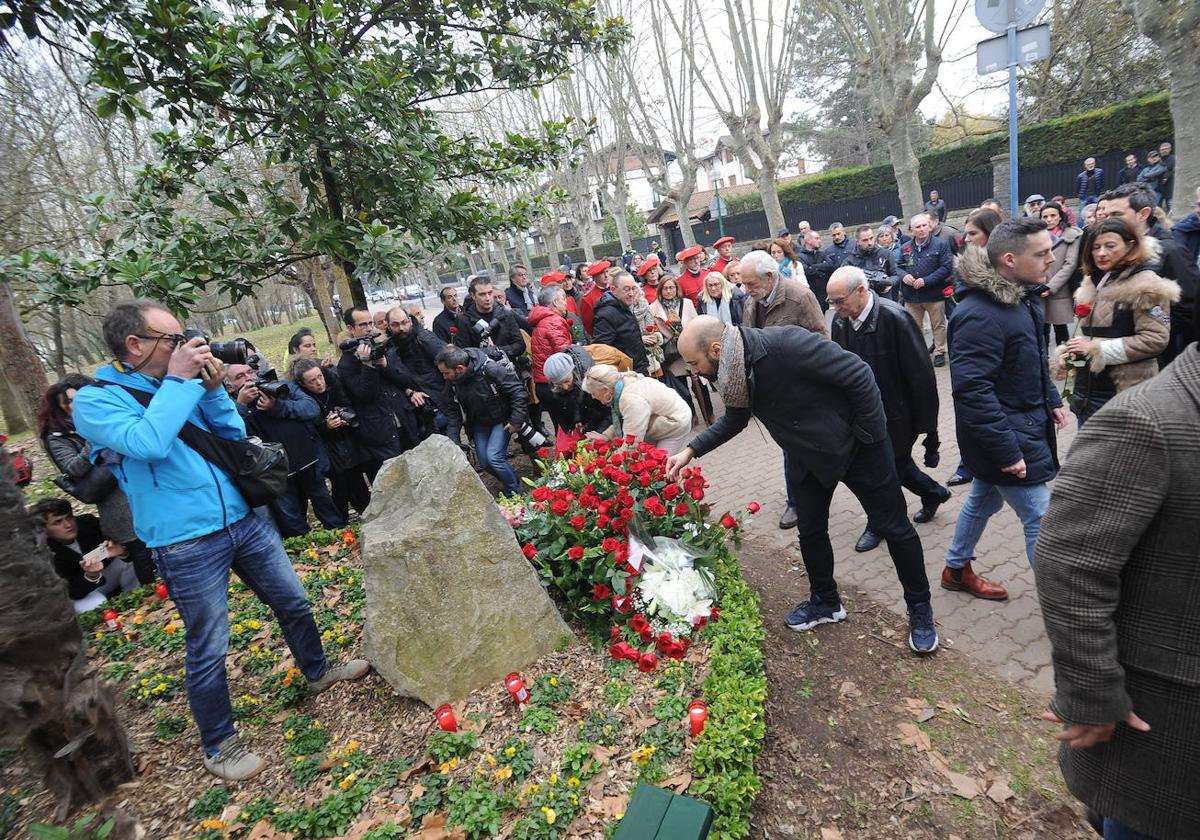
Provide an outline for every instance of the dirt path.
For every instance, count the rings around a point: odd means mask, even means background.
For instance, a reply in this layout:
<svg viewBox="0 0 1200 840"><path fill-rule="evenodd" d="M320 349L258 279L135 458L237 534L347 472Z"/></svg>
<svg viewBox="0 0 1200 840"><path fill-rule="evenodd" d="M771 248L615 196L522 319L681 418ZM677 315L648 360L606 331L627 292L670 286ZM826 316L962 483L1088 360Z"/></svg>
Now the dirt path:
<svg viewBox="0 0 1200 840"><path fill-rule="evenodd" d="M850 591L844 593L850 620L800 635L785 627L784 617L808 592L799 555L751 539L740 552L743 573L762 598L768 678L767 737L759 767L764 786L755 806L753 838L860 838L1060 838L1064 840L1095 838L1060 778L1047 726L1038 719L1045 700L999 678L954 650L942 650L934 657L918 659L906 648L907 625L888 610Z"/></svg>

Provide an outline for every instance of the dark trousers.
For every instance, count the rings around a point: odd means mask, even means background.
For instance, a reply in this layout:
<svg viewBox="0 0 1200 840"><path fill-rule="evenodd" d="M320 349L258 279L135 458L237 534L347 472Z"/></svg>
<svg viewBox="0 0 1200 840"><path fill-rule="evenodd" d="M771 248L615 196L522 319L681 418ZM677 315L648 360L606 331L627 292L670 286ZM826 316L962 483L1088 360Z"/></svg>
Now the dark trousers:
<svg viewBox="0 0 1200 840"><path fill-rule="evenodd" d="M535 383L535 391L540 405L550 417L552 422L556 428L567 432L571 431L573 424L572 414L567 406L560 396L555 394L553 387L548 383ZM554 429L550 430L552 437Z"/></svg>
<svg viewBox="0 0 1200 840"><path fill-rule="evenodd" d="M333 504L343 518L348 518L350 506L361 515L370 503L371 492L364 464L349 468L331 471L330 478Z"/></svg>
<svg viewBox="0 0 1200 840"><path fill-rule="evenodd" d="M902 441L894 443L895 469L902 487L920 498L923 504L940 501L945 497L947 490L934 479L920 469L914 460L911 453L915 441L910 441L906 447Z"/></svg>
<svg viewBox="0 0 1200 840"><path fill-rule="evenodd" d="M126 550L126 560L132 564L139 584L144 585L154 582L157 578L157 569L150 550L141 540L135 539L121 544Z"/></svg>
<svg viewBox="0 0 1200 840"><path fill-rule="evenodd" d="M1070 339L1070 332L1068 326L1064 324L1052 324L1048 323L1044 325L1044 334L1047 347L1052 348L1065 343ZM1052 327L1055 341L1051 345L1051 335Z"/></svg>
<svg viewBox="0 0 1200 840"><path fill-rule="evenodd" d="M908 605L930 602L930 591L920 539L909 518L900 483L897 477L891 444L885 440L875 444L860 444L841 480L857 498L868 517L868 529L885 539ZM834 556L828 532L829 509L835 486L824 486L810 471L804 470L801 478L792 481L791 493L798 517L798 531L800 547L813 594L828 604L839 604L840 600L834 575Z"/></svg>
<svg viewBox="0 0 1200 840"><path fill-rule="evenodd" d="M323 473L313 464L289 476L287 490L274 501L274 510L281 535L285 538L309 533L308 517L308 506L310 501L318 519L325 528L344 528L348 521L335 506Z"/></svg>

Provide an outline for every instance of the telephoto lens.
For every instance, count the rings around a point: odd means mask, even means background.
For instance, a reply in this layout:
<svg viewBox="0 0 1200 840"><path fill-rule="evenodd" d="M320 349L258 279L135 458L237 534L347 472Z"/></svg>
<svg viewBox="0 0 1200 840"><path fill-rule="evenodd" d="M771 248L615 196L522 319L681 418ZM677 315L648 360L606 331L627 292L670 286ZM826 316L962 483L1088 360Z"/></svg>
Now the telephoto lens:
<svg viewBox="0 0 1200 840"><path fill-rule="evenodd" d="M240 339L226 342L210 342L209 335L199 328L189 328L184 331L183 336L187 341L197 337L202 338L208 346L213 356L226 364L246 364L249 355L246 341Z"/></svg>
<svg viewBox="0 0 1200 840"><path fill-rule="evenodd" d="M527 420L516 434L519 439L531 449L536 449L546 445L548 441L545 435L536 427Z"/></svg>

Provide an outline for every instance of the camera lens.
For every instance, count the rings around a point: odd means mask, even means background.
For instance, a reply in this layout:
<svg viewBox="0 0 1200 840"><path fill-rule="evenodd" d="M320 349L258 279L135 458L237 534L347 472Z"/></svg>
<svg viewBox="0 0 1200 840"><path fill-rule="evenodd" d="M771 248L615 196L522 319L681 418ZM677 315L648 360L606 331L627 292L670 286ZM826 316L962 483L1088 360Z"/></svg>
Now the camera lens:
<svg viewBox="0 0 1200 840"><path fill-rule="evenodd" d="M209 342L209 348L213 355L226 364L246 364L248 357L248 349L245 341L241 339L227 342Z"/></svg>

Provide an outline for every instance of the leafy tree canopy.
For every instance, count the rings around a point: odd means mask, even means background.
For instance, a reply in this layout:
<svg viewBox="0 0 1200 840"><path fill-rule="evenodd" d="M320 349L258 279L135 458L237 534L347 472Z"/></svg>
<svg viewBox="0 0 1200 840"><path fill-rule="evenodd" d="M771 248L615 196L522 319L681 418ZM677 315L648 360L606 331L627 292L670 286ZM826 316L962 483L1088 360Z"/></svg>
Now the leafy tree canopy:
<svg viewBox="0 0 1200 840"><path fill-rule="evenodd" d="M75 304L100 285L122 284L184 310L198 301L212 283L237 297L250 294L261 280L313 255L329 255L346 270L356 302L363 302L364 281L383 282L398 269L452 243L470 243L527 225L540 200L531 196L500 206L484 197L489 186L553 167L581 142L566 120L544 122L541 133L486 136L459 129L439 107L467 94L537 88L567 73L582 53L615 50L629 35L622 19L599 19L593 0L159 0L133 4L112 0L38 6L40 17L18 16L25 32L85 55L98 90L97 114L165 119L165 127L153 136L160 155L139 169L129 196L91 196L95 250L89 254L34 253L7 260L7 271L35 274L47 298Z"/></svg>

